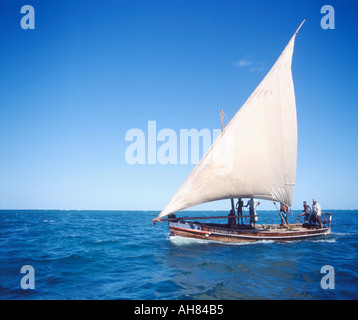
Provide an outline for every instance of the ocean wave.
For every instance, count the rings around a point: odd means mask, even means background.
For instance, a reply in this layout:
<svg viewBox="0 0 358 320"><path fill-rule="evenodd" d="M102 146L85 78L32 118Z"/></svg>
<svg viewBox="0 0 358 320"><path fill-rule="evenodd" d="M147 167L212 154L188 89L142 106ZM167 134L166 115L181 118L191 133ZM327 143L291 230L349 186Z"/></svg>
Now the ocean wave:
<svg viewBox="0 0 358 320"><path fill-rule="evenodd" d="M355 235L352 233L348 233L336 232L332 232L332 235L339 236L346 236Z"/></svg>
<svg viewBox="0 0 358 320"><path fill-rule="evenodd" d="M201 244L210 244L210 241L199 239L189 238L178 236L170 236L169 238L170 242L178 246L183 246Z"/></svg>
<svg viewBox="0 0 358 320"><path fill-rule="evenodd" d="M310 241L314 242L320 242L331 243L335 243L336 241L336 239L317 239L313 240Z"/></svg>
<svg viewBox="0 0 358 320"><path fill-rule="evenodd" d="M180 246L190 245L197 244L213 244L234 245L240 246L245 245L264 244L268 244L275 243L275 240L265 240L251 241L243 242L231 243L219 241L211 240L205 240L201 239L189 238L178 236L170 236L169 239L173 244Z"/></svg>
<svg viewBox="0 0 358 320"><path fill-rule="evenodd" d="M225 281L218 281L218 282L210 286L204 288L204 290L198 290L200 288L191 288L193 289L197 289L199 292L186 294L182 299L203 300L238 300L247 299L250 297L246 293L237 291L232 289Z"/></svg>

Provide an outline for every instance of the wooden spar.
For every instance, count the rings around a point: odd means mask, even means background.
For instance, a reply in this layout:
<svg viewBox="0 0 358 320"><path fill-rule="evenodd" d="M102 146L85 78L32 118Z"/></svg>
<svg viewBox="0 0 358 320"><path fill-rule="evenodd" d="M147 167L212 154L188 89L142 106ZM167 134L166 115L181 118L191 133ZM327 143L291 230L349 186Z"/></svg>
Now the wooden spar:
<svg viewBox="0 0 358 320"><path fill-rule="evenodd" d="M294 220L297 220L294 216L293 212L291 208L291 206L289 209Z"/></svg>
<svg viewBox="0 0 358 320"><path fill-rule="evenodd" d="M222 125L222 131L223 131L225 127L224 122L223 111L221 108L220 113Z"/></svg>
<svg viewBox="0 0 358 320"><path fill-rule="evenodd" d="M296 31L295 34L297 34L300 29L305 21L305 19L304 19Z"/></svg>
<svg viewBox="0 0 358 320"><path fill-rule="evenodd" d="M207 216L203 217L188 217L172 218L168 218L156 220L155 222L173 221L183 220L192 219L190 220L196 219L194 220L203 219L227 219L231 217L229 216ZM248 215L243 215L242 217L244 218L248 218L252 216ZM255 216L257 216L256 214Z"/></svg>
<svg viewBox="0 0 358 320"><path fill-rule="evenodd" d="M210 219L227 219L231 217L227 215L225 216L213 216L195 217L185 217L171 218L157 219L159 220L154 219L152 220L156 222L175 221L182 220L186 220L191 219L189 220ZM252 216L250 215L244 215L241 217L245 218L249 218ZM333 215L330 213L321 213L327 215ZM259 215L255 215L253 216L257 216ZM281 213L280 215L282 216Z"/></svg>

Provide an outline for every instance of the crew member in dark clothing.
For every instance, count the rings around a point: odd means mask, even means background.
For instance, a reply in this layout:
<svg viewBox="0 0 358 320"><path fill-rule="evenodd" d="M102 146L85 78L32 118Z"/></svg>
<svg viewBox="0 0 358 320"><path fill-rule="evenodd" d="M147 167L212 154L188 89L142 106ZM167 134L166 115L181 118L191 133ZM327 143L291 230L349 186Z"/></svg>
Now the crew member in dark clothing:
<svg viewBox="0 0 358 320"><path fill-rule="evenodd" d="M298 225L300 222L300 217L302 216L306 217L304 219L304 221L306 224L309 220L310 213L311 209L309 205L308 205L306 201L304 201L303 204L303 209L302 213L298 216Z"/></svg>
<svg viewBox="0 0 358 320"><path fill-rule="evenodd" d="M238 224L240 224L240 217L241 219L241 224L243 224L243 208L242 210L244 203L241 198L239 198L236 206L237 212L238 212L238 216L237 221L238 219Z"/></svg>

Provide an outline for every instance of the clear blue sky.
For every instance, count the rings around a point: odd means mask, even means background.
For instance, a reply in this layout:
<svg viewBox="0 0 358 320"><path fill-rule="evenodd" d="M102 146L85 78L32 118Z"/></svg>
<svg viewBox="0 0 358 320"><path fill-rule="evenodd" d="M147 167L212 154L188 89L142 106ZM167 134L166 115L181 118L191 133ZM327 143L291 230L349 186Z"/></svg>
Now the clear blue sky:
<svg viewBox="0 0 358 320"><path fill-rule="evenodd" d="M296 96L299 134L297 175L293 209L301 209L301 202L316 197L324 209L358 208L358 147L357 59L358 53L358 2L349 0L231 1L172 0L168 1L138 0L115 1L63 0L1 0L0 8L0 209L116 209L161 210L193 169L194 165L128 165L123 157L129 144L124 138L129 129L138 128L146 132L148 121L157 121L157 130L169 127L179 134L181 128L221 128L219 109L223 108L229 120L235 114L272 66L302 20L307 19L297 38L292 65ZM335 30L323 30L320 25L322 5L331 4L335 10ZM35 30L23 30L20 26L22 5L32 5L35 10ZM194 209L228 209L229 200L196 207ZM262 209L274 209L270 203Z"/></svg>

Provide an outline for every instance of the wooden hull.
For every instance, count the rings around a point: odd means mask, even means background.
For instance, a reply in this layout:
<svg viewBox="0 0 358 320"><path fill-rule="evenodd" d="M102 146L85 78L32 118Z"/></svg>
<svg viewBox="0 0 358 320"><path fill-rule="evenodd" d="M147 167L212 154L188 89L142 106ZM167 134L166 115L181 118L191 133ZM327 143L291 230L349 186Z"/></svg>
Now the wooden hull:
<svg viewBox="0 0 358 320"><path fill-rule="evenodd" d="M330 227L319 229L310 229L306 228L301 225L289 225L290 229L282 228L278 225L262 225L258 226L254 229L247 226L240 226L237 228L228 228L227 225L209 224L205 224L197 222L182 221L180 222L169 222L169 230L171 236L176 236L213 241L233 243L244 242L250 242L268 240L282 241L303 239L327 235L331 233Z"/></svg>

